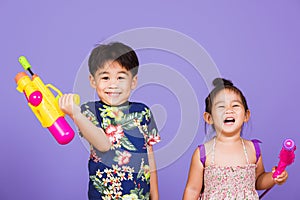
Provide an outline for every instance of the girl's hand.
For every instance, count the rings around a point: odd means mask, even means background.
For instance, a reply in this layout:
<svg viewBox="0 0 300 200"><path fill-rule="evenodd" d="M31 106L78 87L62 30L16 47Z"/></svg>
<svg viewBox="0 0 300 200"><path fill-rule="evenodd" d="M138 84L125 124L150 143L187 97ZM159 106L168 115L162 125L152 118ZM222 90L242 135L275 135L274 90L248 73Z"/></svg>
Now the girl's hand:
<svg viewBox="0 0 300 200"><path fill-rule="evenodd" d="M62 111L66 114L69 115L74 121L74 116L81 113L81 109L74 101L74 94L64 94L63 96L59 98L59 106Z"/></svg>
<svg viewBox="0 0 300 200"><path fill-rule="evenodd" d="M279 185L281 185L286 182L287 178L288 178L288 174L286 170L285 169L282 173L275 178L274 177L274 182ZM272 173L274 173L276 169L276 167L273 167L272 169Z"/></svg>

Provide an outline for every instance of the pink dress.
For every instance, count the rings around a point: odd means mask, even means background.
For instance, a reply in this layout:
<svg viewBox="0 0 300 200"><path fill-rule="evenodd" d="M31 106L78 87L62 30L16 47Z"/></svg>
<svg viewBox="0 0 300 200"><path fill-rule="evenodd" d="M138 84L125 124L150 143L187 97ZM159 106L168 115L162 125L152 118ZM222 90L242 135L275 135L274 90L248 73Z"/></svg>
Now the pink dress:
<svg viewBox="0 0 300 200"><path fill-rule="evenodd" d="M256 170L256 164L249 163L247 152L242 138L242 142L245 156L247 163L245 166L229 167L224 167L218 166L214 164L215 144L215 138L214 141L212 155L212 164L204 168L204 191L201 196L201 200L257 200L259 199L257 191L255 190Z"/></svg>

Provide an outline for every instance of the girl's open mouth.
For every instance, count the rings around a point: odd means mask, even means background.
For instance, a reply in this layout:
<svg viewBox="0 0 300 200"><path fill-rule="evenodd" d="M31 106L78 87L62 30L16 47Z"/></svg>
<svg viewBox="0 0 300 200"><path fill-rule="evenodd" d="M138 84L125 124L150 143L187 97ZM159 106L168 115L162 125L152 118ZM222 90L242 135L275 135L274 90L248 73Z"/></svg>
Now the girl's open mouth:
<svg viewBox="0 0 300 200"><path fill-rule="evenodd" d="M235 120L233 117L229 117L225 119L224 122L226 124L232 124L236 121Z"/></svg>

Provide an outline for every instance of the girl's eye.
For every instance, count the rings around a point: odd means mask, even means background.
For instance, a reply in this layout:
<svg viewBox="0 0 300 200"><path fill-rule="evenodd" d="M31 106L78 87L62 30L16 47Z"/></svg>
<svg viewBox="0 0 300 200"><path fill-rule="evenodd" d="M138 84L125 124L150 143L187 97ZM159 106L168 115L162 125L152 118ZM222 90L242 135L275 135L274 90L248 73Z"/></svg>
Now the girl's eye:
<svg viewBox="0 0 300 200"><path fill-rule="evenodd" d="M225 106L218 106L218 108L225 108Z"/></svg>

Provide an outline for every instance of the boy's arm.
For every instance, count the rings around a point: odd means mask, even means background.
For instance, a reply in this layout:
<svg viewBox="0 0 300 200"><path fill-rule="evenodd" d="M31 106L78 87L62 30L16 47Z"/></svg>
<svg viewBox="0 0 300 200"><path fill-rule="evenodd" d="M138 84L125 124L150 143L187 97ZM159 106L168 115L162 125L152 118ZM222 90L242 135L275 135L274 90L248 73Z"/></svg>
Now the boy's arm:
<svg viewBox="0 0 300 200"><path fill-rule="evenodd" d="M64 94L59 100L59 105L61 109L64 113L68 115L72 118L74 122L81 132L84 138L92 145L97 149L102 152L108 151L110 148L111 144L109 140L106 136L103 130L103 129L97 127L81 113L81 110L79 106L74 103L73 98L74 94Z"/></svg>
<svg viewBox="0 0 300 200"><path fill-rule="evenodd" d="M148 156L150 171L150 199L153 200L157 200L159 199L158 182L157 172L156 168L156 164L154 156L153 147L149 145L148 146L147 148L148 152Z"/></svg>
<svg viewBox="0 0 300 200"><path fill-rule="evenodd" d="M284 171L276 178L274 180L272 176L275 170L275 168L273 168L272 172L265 172L265 170L263 164L262 157L261 155L257 163L256 176L256 189L259 190L263 190L268 189L272 187L276 184L280 185L284 183L287 179L288 178L288 174L287 171Z"/></svg>
<svg viewBox="0 0 300 200"><path fill-rule="evenodd" d="M203 171L204 169L202 164L200 160L200 155L199 148L197 148L194 152L191 162L190 167L187 183L185 188L183 196L183 200L191 200L193 199L198 200L201 192L203 181Z"/></svg>

